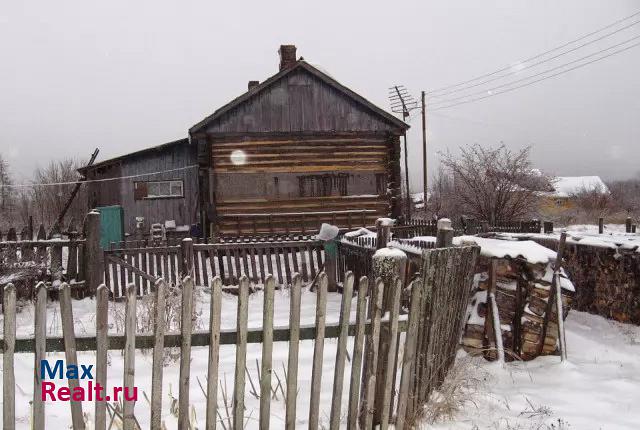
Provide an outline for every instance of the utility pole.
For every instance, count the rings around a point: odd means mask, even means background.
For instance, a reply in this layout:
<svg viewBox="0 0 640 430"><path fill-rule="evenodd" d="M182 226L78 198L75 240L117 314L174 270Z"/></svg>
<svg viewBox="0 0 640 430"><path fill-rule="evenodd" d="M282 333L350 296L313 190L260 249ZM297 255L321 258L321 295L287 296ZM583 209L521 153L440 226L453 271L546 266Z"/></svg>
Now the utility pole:
<svg viewBox="0 0 640 430"><path fill-rule="evenodd" d="M425 91L421 91L422 123L423 150L423 197L425 208L426 209L427 202L428 182L427 157L427 147L426 124L426 110L425 95Z"/></svg>
<svg viewBox="0 0 640 430"><path fill-rule="evenodd" d="M417 103L403 85L397 85L390 88L389 98L391 103L391 110L396 113L401 113L403 121L410 115L410 111L417 108ZM411 200L409 184L408 159L408 153L407 136L405 131L404 136L404 154L405 174L406 196L406 214L407 220L411 220Z"/></svg>

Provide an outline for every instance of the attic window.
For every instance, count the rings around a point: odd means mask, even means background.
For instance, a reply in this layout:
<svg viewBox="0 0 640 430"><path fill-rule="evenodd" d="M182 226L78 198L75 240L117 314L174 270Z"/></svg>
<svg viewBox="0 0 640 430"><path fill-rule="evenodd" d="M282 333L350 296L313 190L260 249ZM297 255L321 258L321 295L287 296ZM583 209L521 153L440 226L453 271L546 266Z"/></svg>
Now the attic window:
<svg viewBox="0 0 640 430"><path fill-rule="evenodd" d="M180 198L184 197L184 188L182 180L168 180L166 181L142 181L134 182L134 196L135 200L150 199L173 198Z"/></svg>

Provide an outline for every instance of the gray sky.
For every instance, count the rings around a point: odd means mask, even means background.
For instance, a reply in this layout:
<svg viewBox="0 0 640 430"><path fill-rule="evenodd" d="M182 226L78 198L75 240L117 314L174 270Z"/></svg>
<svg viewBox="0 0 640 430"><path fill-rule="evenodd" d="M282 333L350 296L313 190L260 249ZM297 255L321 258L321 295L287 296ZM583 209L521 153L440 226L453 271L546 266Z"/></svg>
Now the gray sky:
<svg viewBox="0 0 640 430"><path fill-rule="evenodd" d="M9 160L16 180L30 177L33 167L61 157L88 157L96 145L101 150L99 160L186 136L189 127L246 89L248 79L263 80L278 70L277 47L284 43L296 44L301 55L368 99L386 108L387 87L397 82L405 85L418 99L421 90L428 90L463 81L545 51L640 10L638 0L520 0L380 2L325 1L321 2L246 2L179 1L89 1L55 1L4 2L0 15L0 153ZM640 46L600 62L520 90L428 115L430 165L437 166L437 152L468 143L496 144L502 141L512 149L532 144L534 164L557 175L600 175L606 178L629 177L640 173ZM420 116L416 110L409 139L410 170L417 186L421 180ZM569 61L640 34L640 24L562 59ZM560 64L556 62L515 75L513 79Z"/></svg>

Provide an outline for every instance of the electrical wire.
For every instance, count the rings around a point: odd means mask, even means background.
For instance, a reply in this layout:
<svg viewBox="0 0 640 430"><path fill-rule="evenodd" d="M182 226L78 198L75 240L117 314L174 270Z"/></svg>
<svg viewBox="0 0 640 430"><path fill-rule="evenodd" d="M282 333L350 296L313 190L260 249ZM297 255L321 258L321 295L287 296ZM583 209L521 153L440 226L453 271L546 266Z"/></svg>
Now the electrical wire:
<svg viewBox="0 0 640 430"><path fill-rule="evenodd" d="M615 26L636 16L640 15L640 11L637 12L614 22L561 45L528 58L520 61L517 63L527 63L564 48L589 37L599 33L607 29ZM425 94L433 94L453 88L465 85L470 83L511 69L512 65L507 66L489 73L484 74L468 80L429 91Z"/></svg>
<svg viewBox="0 0 640 430"><path fill-rule="evenodd" d="M456 93L480 86L512 75L521 73L523 71L540 65L552 61L565 55L576 51L586 46L590 45L627 29L639 23L640 23L640 19L620 29L610 33L608 33L598 38L568 50L549 58L523 67L517 70L512 70L511 72L495 77L467 86L440 94L435 95L431 95L431 97L444 97L448 95ZM514 67L513 65L510 69Z"/></svg>
<svg viewBox="0 0 640 430"><path fill-rule="evenodd" d="M492 97L526 87L533 84L558 76L594 63L623 52L640 45L640 42L618 50L606 55L568 69L518 86L484 96L443 106L438 106L431 111L435 111L452 107L477 101Z"/></svg>
<svg viewBox="0 0 640 430"><path fill-rule="evenodd" d="M534 78L565 67L572 64L578 63L584 60L595 56L602 53L626 44L634 40L640 39L640 35L636 36L593 53L569 62L560 65L520 79L502 84L494 87L483 90L444 100L438 100L433 103L434 107L436 107L441 104L446 104L478 95L508 87L514 84Z"/></svg>
<svg viewBox="0 0 640 430"><path fill-rule="evenodd" d="M165 173L169 173L188 169L198 167L196 164L172 169L160 171L118 177L89 180L85 180L79 179L75 181L68 182L46 183L20 184L16 184L0 185L0 189L5 188L18 188L41 187L68 185L74 185L79 182L84 183L97 183L117 180L134 178Z"/></svg>

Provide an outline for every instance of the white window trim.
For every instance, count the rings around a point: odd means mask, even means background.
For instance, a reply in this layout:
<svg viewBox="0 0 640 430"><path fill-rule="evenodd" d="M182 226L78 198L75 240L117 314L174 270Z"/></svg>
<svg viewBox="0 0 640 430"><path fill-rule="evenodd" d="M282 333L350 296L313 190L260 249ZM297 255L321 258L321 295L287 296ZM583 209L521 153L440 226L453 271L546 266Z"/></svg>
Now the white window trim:
<svg viewBox="0 0 640 430"><path fill-rule="evenodd" d="M155 199L178 198L184 198L184 184L183 180L156 180L152 181L145 181L147 185L147 196L143 199ZM180 186L180 194L158 195L151 195L149 192L149 185L158 183L168 183L170 192L171 193L172 186L179 182Z"/></svg>

